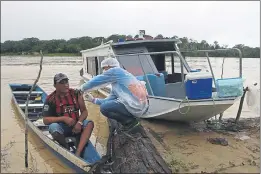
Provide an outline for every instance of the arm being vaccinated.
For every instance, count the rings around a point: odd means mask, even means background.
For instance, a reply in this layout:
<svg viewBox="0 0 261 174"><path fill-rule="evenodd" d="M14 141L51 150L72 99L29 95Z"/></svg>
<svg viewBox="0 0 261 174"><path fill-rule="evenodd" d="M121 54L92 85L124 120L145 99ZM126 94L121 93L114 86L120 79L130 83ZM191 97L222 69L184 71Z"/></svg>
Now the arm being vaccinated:
<svg viewBox="0 0 261 174"><path fill-rule="evenodd" d="M103 99L99 98L95 98L89 93L90 91L105 87L112 83L116 82L117 77L116 76L113 68L108 70L107 71L100 75L96 76L87 82L82 85L81 86L80 88L82 92L87 92L86 96L85 97L87 100L88 101L98 105L100 105L105 102L109 100L113 100L117 98L115 94L112 91L110 94L107 98Z"/></svg>

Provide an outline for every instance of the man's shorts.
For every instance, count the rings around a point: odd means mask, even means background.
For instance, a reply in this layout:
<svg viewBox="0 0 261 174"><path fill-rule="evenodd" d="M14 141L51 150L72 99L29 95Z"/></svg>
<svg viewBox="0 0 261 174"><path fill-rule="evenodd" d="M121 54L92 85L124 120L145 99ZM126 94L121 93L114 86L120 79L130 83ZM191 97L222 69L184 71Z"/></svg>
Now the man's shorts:
<svg viewBox="0 0 261 174"><path fill-rule="evenodd" d="M49 126L49 131L51 134L55 132L57 132L64 135L65 136L70 136L72 135L72 131L73 127L69 127L67 124L63 123L51 123ZM89 122L93 122L91 120L87 120L87 119L83 121L82 130L86 127Z"/></svg>

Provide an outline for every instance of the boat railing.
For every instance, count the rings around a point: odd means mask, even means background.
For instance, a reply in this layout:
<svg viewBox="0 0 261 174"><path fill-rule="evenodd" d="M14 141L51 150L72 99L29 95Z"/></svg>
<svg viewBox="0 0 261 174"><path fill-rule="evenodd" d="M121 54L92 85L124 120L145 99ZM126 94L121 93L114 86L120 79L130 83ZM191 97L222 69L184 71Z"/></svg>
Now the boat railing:
<svg viewBox="0 0 261 174"><path fill-rule="evenodd" d="M189 71L190 73L191 69L188 64L179 51L163 51L161 52L151 52L143 53L129 54L119 55L115 55L116 58L127 56L138 56L139 62L141 66L142 70L147 82L148 82L148 85L151 92L152 96L154 96L153 89L152 91L151 85L146 74L144 70L144 68L140 59L140 56L143 55L151 55L168 54L176 54L180 59L181 67L181 71L182 83L184 86L184 77L183 64L186 69L188 73ZM147 58L148 63L150 64L150 63ZM118 58L119 62L121 61Z"/></svg>
<svg viewBox="0 0 261 174"><path fill-rule="evenodd" d="M216 86L216 82L212 67L210 61L208 53L217 52L221 52L233 50L237 52L238 52L239 56L239 77L242 78L242 53L240 49L236 48L229 48L227 49L223 49L207 50L193 50L185 51L181 51L181 53L185 53L194 52L194 53L196 52L200 53L201 52L205 53L205 54L207 58L210 69L214 82L215 88Z"/></svg>
<svg viewBox="0 0 261 174"><path fill-rule="evenodd" d="M237 52L238 52L239 58L239 77L242 77L242 53L240 49L236 48L226 48L228 49L223 49L207 50L187 50L185 51L183 50L179 52L183 53L196 52L200 52L198 53L202 52L205 53L207 58L209 59L208 53L219 52L221 52L233 50Z"/></svg>
<svg viewBox="0 0 261 174"><path fill-rule="evenodd" d="M115 55L116 58L126 56L138 56L142 69L143 73L144 74L149 86L151 92L153 96L154 96L152 88L147 76L145 74L144 68L140 59L140 55L150 55L169 54L175 54L180 58L181 70L182 83L184 86L184 77L183 64L187 72L191 72L191 69L188 64L184 57L183 57L181 53L190 52L201 52L205 53L207 58L208 62L211 72L214 82L215 87L216 87L216 83L215 78L213 71L208 54L209 53L215 52L228 51L233 50L238 52L239 56L239 77L243 78L242 77L242 53L240 49L236 48L223 49L207 50L194 50L184 51L180 51L176 45L175 44L175 49L178 51L169 51L155 52L139 53L133 54ZM150 64L149 61L148 63Z"/></svg>

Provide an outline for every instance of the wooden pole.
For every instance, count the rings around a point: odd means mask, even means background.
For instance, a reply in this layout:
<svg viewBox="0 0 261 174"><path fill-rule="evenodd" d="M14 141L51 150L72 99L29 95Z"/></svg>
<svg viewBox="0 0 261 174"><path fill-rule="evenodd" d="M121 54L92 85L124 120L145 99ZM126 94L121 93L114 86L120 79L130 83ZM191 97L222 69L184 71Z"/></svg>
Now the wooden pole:
<svg viewBox="0 0 261 174"><path fill-rule="evenodd" d="M35 87L39 79L41 74L42 68L43 57L42 50L40 50L41 57L40 64L40 69L38 73L38 75L32 87L31 88L27 97L26 105L25 110L25 167L28 168L28 105L31 93Z"/></svg>
<svg viewBox="0 0 261 174"><path fill-rule="evenodd" d="M248 90L248 87L247 87L243 90L243 94L240 100L239 108L237 114L235 121L235 123L237 123L240 117L243 105L243 100L244 102L245 95Z"/></svg>

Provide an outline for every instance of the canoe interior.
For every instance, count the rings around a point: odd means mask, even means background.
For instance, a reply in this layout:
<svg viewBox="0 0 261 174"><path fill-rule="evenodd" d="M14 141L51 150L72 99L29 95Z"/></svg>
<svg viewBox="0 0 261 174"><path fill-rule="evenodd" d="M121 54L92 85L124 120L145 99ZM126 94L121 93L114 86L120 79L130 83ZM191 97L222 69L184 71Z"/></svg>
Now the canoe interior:
<svg viewBox="0 0 261 174"><path fill-rule="evenodd" d="M33 91L32 91L29 102L28 109L28 117L29 121L33 123L33 125L39 129L45 136L52 140L53 140L53 144L54 143L58 144L52 137L48 130L48 125L44 125L42 121L42 114L43 106L47 96L43 89L42 89L38 86L37 85ZM15 102L22 111L25 116L25 109L27 97L32 86L33 85L27 84L9 84L10 87L13 95L13 99L17 102ZM84 149L81 157L86 163L91 164L92 164L101 159L100 155L99 154L96 150L91 141L89 141ZM70 151L73 155L74 154L76 149L76 141L75 137L66 137L66 141L70 146ZM58 147L62 148L64 147L60 146Z"/></svg>

